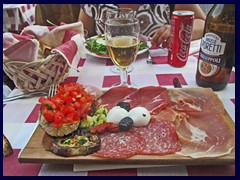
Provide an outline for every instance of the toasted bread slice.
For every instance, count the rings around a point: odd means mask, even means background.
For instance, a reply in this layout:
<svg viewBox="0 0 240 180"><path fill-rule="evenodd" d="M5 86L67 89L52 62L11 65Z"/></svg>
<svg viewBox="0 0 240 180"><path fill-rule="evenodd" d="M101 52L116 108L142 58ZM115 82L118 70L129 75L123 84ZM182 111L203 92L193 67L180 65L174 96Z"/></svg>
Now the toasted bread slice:
<svg viewBox="0 0 240 180"><path fill-rule="evenodd" d="M11 145L7 138L6 138L4 134L3 135L3 157L9 156L9 155L13 154L13 150Z"/></svg>
<svg viewBox="0 0 240 180"><path fill-rule="evenodd" d="M66 135L70 134L75 131L76 131L79 126L80 120L78 121L76 121L72 123L64 124L60 127L58 128L54 127L54 123L48 122L50 121L45 120L44 116L40 113L39 118L39 123L44 130L51 136L56 137L62 137Z"/></svg>

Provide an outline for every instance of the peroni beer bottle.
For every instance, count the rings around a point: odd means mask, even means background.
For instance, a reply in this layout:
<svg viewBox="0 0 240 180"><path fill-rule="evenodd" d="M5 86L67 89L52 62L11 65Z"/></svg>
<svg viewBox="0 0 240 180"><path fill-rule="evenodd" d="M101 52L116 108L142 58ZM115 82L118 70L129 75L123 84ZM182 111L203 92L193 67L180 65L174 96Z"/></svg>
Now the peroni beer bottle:
<svg viewBox="0 0 240 180"><path fill-rule="evenodd" d="M209 12L206 19L204 31L203 36L201 42L198 63L197 71L196 76L196 81L199 86L206 87L211 87L215 91L221 90L225 88L230 79L230 75L235 59L235 4L215 4Z"/></svg>

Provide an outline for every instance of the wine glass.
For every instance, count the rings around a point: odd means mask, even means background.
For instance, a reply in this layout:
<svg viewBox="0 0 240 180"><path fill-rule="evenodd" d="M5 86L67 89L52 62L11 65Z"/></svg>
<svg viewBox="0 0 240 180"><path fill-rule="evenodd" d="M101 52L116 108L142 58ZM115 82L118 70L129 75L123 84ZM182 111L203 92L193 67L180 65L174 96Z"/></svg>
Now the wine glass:
<svg viewBox="0 0 240 180"><path fill-rule="evenodd" d="M134 15L135 11L133 9L129 8L116 8L118 9L113 9L107 10L106 15L106 19L117 18L134 18L135 14ZM119 73L120 72L120 68L119 70L118 66L114 65L110 67L110 70L115 73ZM128 73L132 71L133 70L133 66L131 64L128 68Z"/></svg>
<svg viewBox="0 0 240 180"><path fill-rule="evenodd" d="M128 68L135 60L136 59L139 47L140 38L140 29L139 22L137 18L119 17L115 17L117 18L109 18L105 23L105 36L107 48L112 61L119 69L120 70L120 74L121 82L113 86L121 86L132 87L132 86L128 80L127 81L128 75Z"/></svg>

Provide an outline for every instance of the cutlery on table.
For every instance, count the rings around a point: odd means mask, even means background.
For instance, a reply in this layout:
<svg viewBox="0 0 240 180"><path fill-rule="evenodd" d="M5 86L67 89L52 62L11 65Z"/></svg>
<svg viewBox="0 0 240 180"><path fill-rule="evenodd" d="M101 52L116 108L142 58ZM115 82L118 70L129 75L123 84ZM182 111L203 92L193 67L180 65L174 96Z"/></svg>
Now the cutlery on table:
<svg viewBox="0 0 240 180"><path fill-rule="evenodd" d="M48 97L53 97L57 92L58 85L52 85L52 87L51 85L48 93Z"/></svg>
<svg viewBox="0 0 240 180"><path fill-rule="evenodd" d="M7 98L3 99L3 103L10 101L11 101L23 98L29 98L37 96L42 96L47 95L47 92L41 91L37 92L33 92L22 94L9 97L5 97Z"/></svg>
<svg viewBox="0 0 240 180"><path fill-rule="evenodd" d="M50 88L48 92L43 91L33 92L22 94L14 96L8 97L7 96L4 100L3 98L3 103L10 101L11 101L23 98L29 98L37 96L43 96L48 95L46 96L50 97L54 96L57 92L58 85L53 85L51 86L50 87Z"/></svg>
<svg viewBox="0 0 240 180"><path fill-rule="evenodd" d="M148 51L148 58L146 62L148 63L146 64L154 64L155 62L155 60L153 60L151 54L149 50Z"/></svg>

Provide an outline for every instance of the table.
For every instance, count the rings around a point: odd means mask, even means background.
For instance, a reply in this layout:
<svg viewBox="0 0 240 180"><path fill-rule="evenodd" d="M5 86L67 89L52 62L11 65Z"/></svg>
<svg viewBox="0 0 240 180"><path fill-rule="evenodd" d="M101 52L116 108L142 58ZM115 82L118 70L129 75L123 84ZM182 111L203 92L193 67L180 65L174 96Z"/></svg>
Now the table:
<svg viewBox="0 0 240 180"><path fill-rule="evenodd" d="M3 159L3 175L20 176L44 176L48 175L61 176L118 176L176 176L204 176L208 175L219 176L235 176L235 165L208 165L202 166L198 165L192 166L168 166L145 168L135 168L94 171L81 171L73 172L74 166L65 164L41 164L19 163L17 159L19 153L25 146L38 124L37 122L40 105L38 102L38 97L33 98L17 100L3 104L3 132L10 142L14 150L14 154ZM134 69L129 75L130 80L140 87L152 85L157 86L161 86L169 88L173 87L172 79L177 76L183 87L197 87L195 80L198 53L189 56L186 66L179 68L175 68L167 64L167 54L166 49L158 49L150 51L156 57L153 57L156 62L155 64L147 64L146 62L148 54L146 53L139 55L133 65ZM69 76L64 83L75 82L88 85L93 85L104 90L108 89L112 84L116 83L120 80L119 75L111 72L110 67L114 64L108 59L101 59L87 55L85 57L75 61L72 63L75 68L71 68ZM227 87L223 91L216 92L222 100L227 111L235 123L235 68L233 68L230 81ZM18 89L14 89L10 95L14 95L22 92Z"/></svg>
<svg viewBox="0 0 240 180"><path fill-rule="evenodd" d="M14 32L18 32L22 31L24 27L35 24L35 10L36 4L3 4L3 32L9 32L7 31Z"/></svg>

